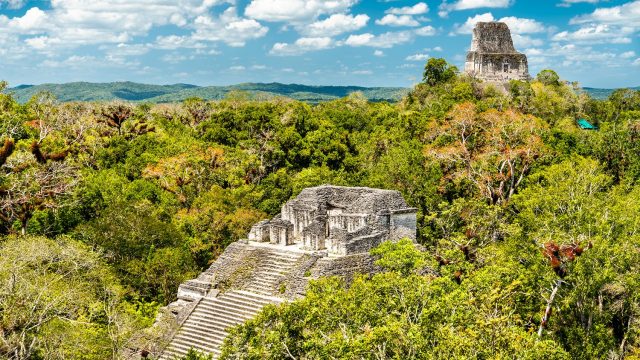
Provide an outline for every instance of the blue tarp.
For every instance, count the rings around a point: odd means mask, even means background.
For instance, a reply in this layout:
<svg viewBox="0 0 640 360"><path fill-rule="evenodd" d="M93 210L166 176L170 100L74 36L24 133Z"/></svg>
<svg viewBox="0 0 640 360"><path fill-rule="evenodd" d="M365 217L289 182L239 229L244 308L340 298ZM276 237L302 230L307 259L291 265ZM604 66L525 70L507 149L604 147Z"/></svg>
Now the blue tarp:
<svg viewBox="0 0 640 360"><path fill-rule="evenodd" d="M599 129L597 127L593 125L585 119L579 119L578 121L578 125L581 129L588 130L595 130Z"/></svg>

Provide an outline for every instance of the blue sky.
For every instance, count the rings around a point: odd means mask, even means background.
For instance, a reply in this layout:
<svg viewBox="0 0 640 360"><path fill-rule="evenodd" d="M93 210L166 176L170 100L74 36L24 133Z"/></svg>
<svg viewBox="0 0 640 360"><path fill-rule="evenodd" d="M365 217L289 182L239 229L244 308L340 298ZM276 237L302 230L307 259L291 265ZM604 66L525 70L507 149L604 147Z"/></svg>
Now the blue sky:
<svg viewBox="0 0 640 360"><path fill-rule="evenodd" d="M420 80L422 69L428 57L442 57L461 67L471 39L470 32L476 21L504 20L511 29L517 50L528 54L531 75L545 68L553 68L565 79L594 87L640 86L640 0L372 0L0 0L0 78L9 81L11 85L79 81L102 82L124 80L156 84L187 83L202 85L224 85L245 82L277 82L322 85L410 86Z"/></svg>

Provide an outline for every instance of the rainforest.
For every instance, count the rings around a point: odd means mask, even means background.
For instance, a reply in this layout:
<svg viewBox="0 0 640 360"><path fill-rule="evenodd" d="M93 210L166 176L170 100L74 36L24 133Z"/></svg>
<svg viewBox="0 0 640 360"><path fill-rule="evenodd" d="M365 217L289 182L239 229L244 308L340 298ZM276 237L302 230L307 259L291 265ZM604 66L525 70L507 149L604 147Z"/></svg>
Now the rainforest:
<svg viewBox="0 0 640 360"><path fill-rule="evenodd" d="M411 207L418 208L418 247L409 241L385 243L372 251L381 272L356 276L350 283L334 276L313 281L302 299L265 308L257 317L233 329L223 348L222 359L640 359L640 90L618 89L604 99L595 99L551 70L543 70L530 81L512 81L502 89L461 74L443 59L430 58L425 67L423 80L396 102L371 102L359 91L339 99L311 104L284 97L256 98L250 93L234 90L215 102L192 97L178 103L60 102L50 93L40 91L22 103L6 91L0 97L0 359L121 359L161 337L152 325L162 307L175 300L178 285L208 268L230 243L245 237L253 224L278 214L281 205L307 187L328 184L399 190ZM188 359L207 358L190 352Z"/></svg>

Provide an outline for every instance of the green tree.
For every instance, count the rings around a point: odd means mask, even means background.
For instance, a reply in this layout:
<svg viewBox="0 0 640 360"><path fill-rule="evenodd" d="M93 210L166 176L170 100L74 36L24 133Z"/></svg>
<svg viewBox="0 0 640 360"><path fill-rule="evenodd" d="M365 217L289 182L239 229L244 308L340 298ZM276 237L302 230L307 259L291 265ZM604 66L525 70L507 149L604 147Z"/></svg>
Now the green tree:
<svg viewBox="0 0 640 360"><path fill-rule="evenodd" d="M99 255L87 247L68 238L49 239L29 236L4 238L0 244L0 321L0 357L14 359L57 359L61 358L104 359L116 359L134 332L140 330L138 323L127 313L122 291L115 277L102 262Z"/></svg>
<svg viewBox="0 0 640 360"><path fill-rule="evenodd" d="M545 85L550 85L555 86L559 85L559 81L560 79L558 75L555 71L548 69L546 69L541 71L536 75L536 79Z"/></svg>
<svg viewBox="0 0 640 360"><path fill-rule="evenodd" d="M430 58L427 62L424 69L423 78L423 82L431 86L445 83L455 78L458 71L457 67L450 64L443 58Z"/></svg>

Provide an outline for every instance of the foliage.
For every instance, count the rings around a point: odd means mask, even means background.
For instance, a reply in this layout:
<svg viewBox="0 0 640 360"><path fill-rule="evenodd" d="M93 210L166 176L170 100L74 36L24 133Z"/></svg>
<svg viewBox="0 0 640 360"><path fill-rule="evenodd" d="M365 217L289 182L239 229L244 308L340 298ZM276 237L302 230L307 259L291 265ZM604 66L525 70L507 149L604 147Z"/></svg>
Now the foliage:
<svg viewBox="0 0 640 360"><path fill-rule="evenodd" d="M433 86L444 83L449 81L455 77L458 70L454 65L448 64L446 60L442 58L430 58L427 62L425 66L423 77L423 81L429 85Z"/></svg>
<svg viewBox="0 0 640 360"><path fill-rule="evenodd" d="M245 84L224 89L183 86L147 87L129 83L107 85L75 84L76 97L147 99L189 99L180 104L60 102L50 93L40 93L19 103L10 93L0 93L0 277L0 336L9 339L0 346L1 355L20 353L21 358L113 358L131 342L132 333L153 321L157 308L174 300L178 284L207 268L233 241L245 237L252 224L277 214L282 204L306 187L327 184L378 187L399 190L410 205L417 208L419 252L409 240L383 244L374 251L380 274L357 276L351 284L333 278L316 280L303 300L268 308L255 320L235 330L225 349L226 358L620 358L640 355L638 226L640 163L640 91L616 90L605 100L597 100L546 71L533 81L512 81L505 91L462 75L441 59L429 59L426 78L396 103L367 101L374 97L387 100L386 89L315 87L273 84ZM575 126L580 117L598 125L599 131L586 132ZM52 303L49 307L32 306L40 292ZM45 321L30 327L29 312L43 314ZM335 99L314 105L290 99L312 98ZM20 284L14 295L5 287ZM68 281L54 280L68 273ZM47 288L27 286L52 283Z"/></svg>
<svg viewBox="0 0 640 360"><path fill-rule="evenodd" d="M13 359L116 358L134 332L140 329L135 320L127 310L123 298L123 292L114 276L100 259L99 255L87 247L68 238L49 239L36 237L3 238L0 247L0 340L0 356Z"/></svg>

